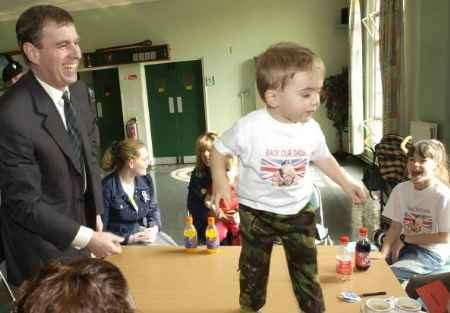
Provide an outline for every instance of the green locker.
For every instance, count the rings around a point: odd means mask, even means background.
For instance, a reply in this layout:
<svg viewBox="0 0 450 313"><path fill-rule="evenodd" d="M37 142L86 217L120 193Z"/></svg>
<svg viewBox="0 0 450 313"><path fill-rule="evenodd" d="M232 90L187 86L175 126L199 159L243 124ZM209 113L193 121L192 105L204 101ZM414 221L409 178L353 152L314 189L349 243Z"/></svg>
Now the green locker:
<svg viewBox="0 0 450 313"><path fill-rule="evenodd" d="M205 117L203 91L203 82L201 62L199 59L195 61L177 62L152 65L145 66L148 92L148 99L152 137L154 157L176 157L178 161L183 159L178 157L195 155L195 142L198 136L205 131Z"/></svg>
<svg viewBox="0 0 450 313"><path fill-rule="evenodd" d="M101 154L110 146L112 142L116 140L119 141L124 139L124 130L121 95L118 72L117 68L97 70L92 72L93 78L93 85L94 89L98 120L98 124L100 136Z"/></svg>

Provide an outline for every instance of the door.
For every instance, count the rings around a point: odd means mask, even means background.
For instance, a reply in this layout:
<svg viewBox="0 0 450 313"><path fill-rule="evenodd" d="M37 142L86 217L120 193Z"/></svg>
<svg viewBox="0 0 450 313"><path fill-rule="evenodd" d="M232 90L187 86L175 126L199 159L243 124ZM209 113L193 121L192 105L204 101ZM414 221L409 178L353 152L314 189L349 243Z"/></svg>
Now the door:
<svg viewBox="0 0 450 313"><path fill-rule="evenodd" d="M124 139L124 129L122 108L120 88L118 72L117 68L93 71L93 84L96 102L98 119L98 125L100 136L101 156L104 152L111 144L115 140L119 141Z"/></svg>
<svg viewBox="0 0 450 313"><path fill-rule="evenodd" d="M200 59L195 61L177 62L145 66L148 91L148 99L154 156L158 158L174 157L178 160L183 160L178 157L195 156L195 142L198 136L205 131L205 119L203 93L203 81L201 63Z"/></svg>
<svg viewBox="0 0 450 313"><path fill-rule="evenodd" d="M180 62L176 63L177 82L178 88L176 96L177 110L179 114L180 144L181 156L191 156L196 154L195 144L196 140L206 129L205 115L204 111L203 82L201 60L187 62Z"/></svg>

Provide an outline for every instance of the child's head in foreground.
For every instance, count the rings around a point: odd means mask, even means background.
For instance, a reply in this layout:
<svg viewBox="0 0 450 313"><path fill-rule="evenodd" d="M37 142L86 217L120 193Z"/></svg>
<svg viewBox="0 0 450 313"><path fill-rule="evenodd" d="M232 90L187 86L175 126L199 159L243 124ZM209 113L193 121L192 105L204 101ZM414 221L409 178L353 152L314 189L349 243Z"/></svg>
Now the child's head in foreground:
<svg viewBox="0 0 450 313"><path fill-rule="evenodd" d="M78 313L135 313L134 303L129 294L127 281L118 267L107 261L95 258L86 258L67 265L57 264L51 264L37 273L34 278L23 283L18 292L18 298L15 304L14 313L53 313L57 312Z"/></svg>
<svg viewBox="0 0 450 313"><path fill-rule="evenodd" d="M270 46L267 50L257 57L256 66L256 81L259 94L265 103L270 114L276 119L282 122L292 123L301 122L306 122L318 108L320 103L320 92L322 87L325 74L325 67L321 58L309 49L292 42L283 42Z"/></svg>

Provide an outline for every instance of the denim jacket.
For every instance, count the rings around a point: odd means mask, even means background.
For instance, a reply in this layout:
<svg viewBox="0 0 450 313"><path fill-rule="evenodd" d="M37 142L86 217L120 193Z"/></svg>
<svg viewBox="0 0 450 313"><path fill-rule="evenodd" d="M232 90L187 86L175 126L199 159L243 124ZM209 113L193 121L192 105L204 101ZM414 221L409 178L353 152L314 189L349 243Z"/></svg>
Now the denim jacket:
<svg viewBox="0 0 450 313"><path fill-rule="evenodd" d="M134 198L135 202L138 207L138 211L136 211L129 199L121 184L117 170L107 176L102 180L104 204L104 211L102 215L102 219L106 230L116 234L125 238L124 244L128 243L129 236L139 231L139 226L150 227L156 225L161 229L161 223L160 210L155 200L153 183L150 176L139 176L135 178L135 191Z"/></svg>

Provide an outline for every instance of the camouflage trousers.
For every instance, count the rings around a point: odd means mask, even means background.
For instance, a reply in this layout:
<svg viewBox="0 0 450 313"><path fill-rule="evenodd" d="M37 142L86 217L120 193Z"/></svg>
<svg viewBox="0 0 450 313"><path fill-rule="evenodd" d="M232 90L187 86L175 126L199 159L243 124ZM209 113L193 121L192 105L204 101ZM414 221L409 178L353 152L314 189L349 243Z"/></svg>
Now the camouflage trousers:
<svg viewBox="0 0 450 313"><path fill-rule="evenodd" d="M296 215L281 215L257 210L241 205L240 207L241 253L239 261L240 277L240 307L248 307L256 311L265 305L267 286L272 248L274 239L280 237L286 255L289 273L296 298L301 309L306 313L320 313L325 311L322 291L318 278L317 253L315 242L316 229L315 224L315 212L317 207L310 203Z"/></svg>

